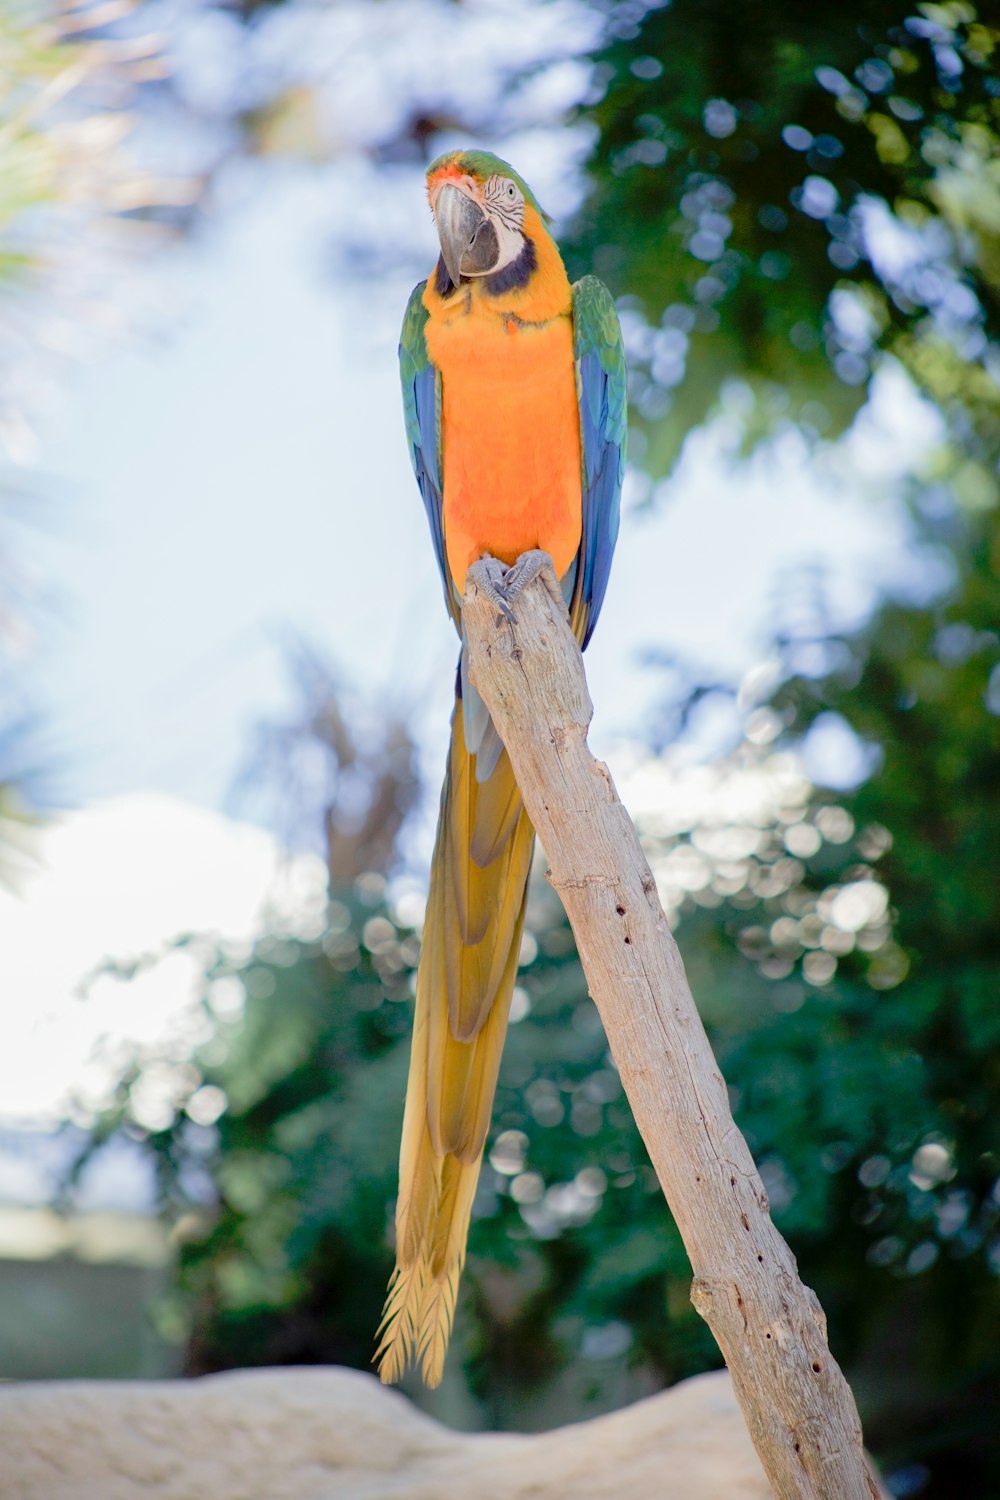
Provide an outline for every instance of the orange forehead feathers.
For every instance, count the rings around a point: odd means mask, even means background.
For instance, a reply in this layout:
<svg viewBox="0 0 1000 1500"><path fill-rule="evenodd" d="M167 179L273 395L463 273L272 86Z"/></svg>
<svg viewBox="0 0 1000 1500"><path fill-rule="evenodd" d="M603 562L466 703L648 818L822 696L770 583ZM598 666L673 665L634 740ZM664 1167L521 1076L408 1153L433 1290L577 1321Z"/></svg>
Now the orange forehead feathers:
<svg viewBox="0 0 1000 1500"><path fill-rule="evenodd" d="M456 155L445 159L432 167L428 175L428 186L430 187L449 178L455 178L460 179L467 175L460 164L460 157Z"/></svg>
<svg viewBox="0 0 1000 1500"><path fill-rule="evenodd" d="M469 196L478 197L481 191L480 184L463 168L460 157L456 157L446 161L428 174L427 181L427 192L432 208L441 189L448 181L464 186Z"/></svg>

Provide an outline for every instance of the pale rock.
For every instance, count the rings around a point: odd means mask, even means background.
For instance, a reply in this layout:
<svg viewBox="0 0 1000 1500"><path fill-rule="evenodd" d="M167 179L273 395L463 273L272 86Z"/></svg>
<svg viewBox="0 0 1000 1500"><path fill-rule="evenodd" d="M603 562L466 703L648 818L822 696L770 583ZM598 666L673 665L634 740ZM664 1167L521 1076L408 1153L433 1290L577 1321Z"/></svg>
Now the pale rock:
<svg viewBox="0 0 1000 1500"><path fill-rule="evenodd" d="M40 1383L6 1387L0 1394L0 1497L4 1500L461 1500L635 1500L768 1500L771 1494L724 1372L700 1376L618 1412L540 1435L457 1433L444 1428L368 1375L342 1368L245 1370L190 1381Z"/></svg>

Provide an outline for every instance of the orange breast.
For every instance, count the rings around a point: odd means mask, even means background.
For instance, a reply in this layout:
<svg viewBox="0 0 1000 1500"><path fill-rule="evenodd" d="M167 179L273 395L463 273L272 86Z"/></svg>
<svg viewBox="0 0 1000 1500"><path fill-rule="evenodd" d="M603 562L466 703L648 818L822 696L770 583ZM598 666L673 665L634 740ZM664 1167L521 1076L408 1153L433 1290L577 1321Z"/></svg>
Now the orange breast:
<svg viewBox="0 0 1000 1500"><path fill-rule="evenodd" d="M449 567L458 590L464 593L466 569L486 551L511 565L523 551L540 547L552 555L559 578L568 570L579 548L582 514L580 437L570 317L564 313L536 327L495 309L471 294L446 317L428 321L428 351L442 373L443 409L444 532Z"/></svg>

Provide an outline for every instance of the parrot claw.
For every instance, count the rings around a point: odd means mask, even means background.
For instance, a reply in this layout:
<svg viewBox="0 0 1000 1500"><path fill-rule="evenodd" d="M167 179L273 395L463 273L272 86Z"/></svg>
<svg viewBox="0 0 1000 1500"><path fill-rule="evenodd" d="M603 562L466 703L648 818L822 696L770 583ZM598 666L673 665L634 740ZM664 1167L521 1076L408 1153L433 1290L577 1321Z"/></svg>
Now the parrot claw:
<svg viewBox="0 0 1000 1500"><path fill-rule="evenodd" d="M468 576L476 583L477 587L500 611L502 615L513 625L514 617L506 597L506 578L509 571L500 560L489 554L484 554L468 571Z"/></svg>
<svg viewBox="0 0 1000 1500"><path fill-rule="evenodd" d="M548 553L540 549L532 549L520 555L512 567L506 570L503 582L503 590L506 598L512 601L547 567L554 569L553 560Z"/></svg>
<svg viewBox="0 0 1000 1500"><path fill-rule="evenodd" d="M469 576L512 625L517 622L510 605L523 590L529 584L547 567L553 567L552 559L549 554L539 549L533 549L522 554L509 569L500 560L489 554L485 554L469 570Z"/></svg>

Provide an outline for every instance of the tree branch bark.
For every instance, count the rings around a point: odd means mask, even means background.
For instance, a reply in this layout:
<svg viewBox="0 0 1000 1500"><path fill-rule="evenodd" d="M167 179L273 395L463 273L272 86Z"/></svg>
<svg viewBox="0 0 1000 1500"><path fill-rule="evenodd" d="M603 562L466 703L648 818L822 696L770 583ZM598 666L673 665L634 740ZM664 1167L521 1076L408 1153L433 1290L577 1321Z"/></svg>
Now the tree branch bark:
<svg viewBox="0 0 1000 1500"><path fill-rule="evenodd" d="M690 992L679 952L661 907L651 871L606 766L592 758L585 738L593 712L581 659L554 575L548 568L518 596L512 626L469 578L463 614L471 677L487 705L510 757L526 807L551 865L549 880L562 899L627 1097L693 1266L692 1302L708 1323L726 1360L751 1436L778 1500L878 1500L883 1495L862 1447L862 1431L852 1393L827 1345L825 1316L814 1293L800 1282L793 1254L770 1220L767 1196L744 1138L732 1120L727 1092Z"/></svg>

